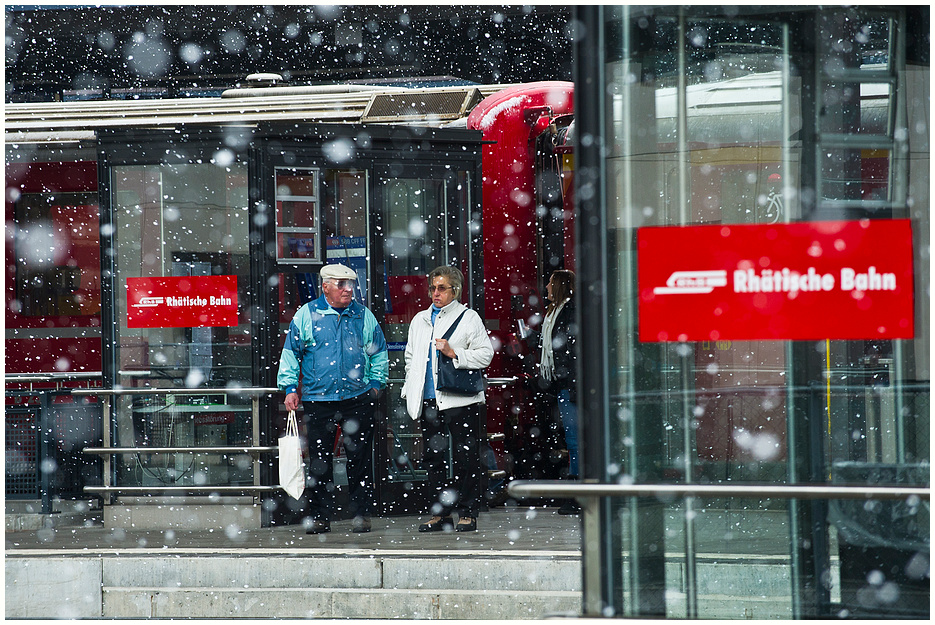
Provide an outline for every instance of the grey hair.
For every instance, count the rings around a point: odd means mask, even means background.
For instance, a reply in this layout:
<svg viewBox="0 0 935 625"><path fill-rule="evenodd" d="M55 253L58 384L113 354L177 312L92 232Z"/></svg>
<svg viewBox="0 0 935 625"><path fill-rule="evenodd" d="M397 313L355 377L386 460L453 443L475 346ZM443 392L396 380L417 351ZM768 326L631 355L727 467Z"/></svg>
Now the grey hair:
<svg viewBox="0 0 935 625"><path fill-rule="evenodd" d="M434 278L439 277L443 277L447 278L453 289L455 299L460 299L463 287L464 279L462 272L458 268L450 266L439 266L432 270L428 276L428 286L431 291L431 289Z"/></svg>

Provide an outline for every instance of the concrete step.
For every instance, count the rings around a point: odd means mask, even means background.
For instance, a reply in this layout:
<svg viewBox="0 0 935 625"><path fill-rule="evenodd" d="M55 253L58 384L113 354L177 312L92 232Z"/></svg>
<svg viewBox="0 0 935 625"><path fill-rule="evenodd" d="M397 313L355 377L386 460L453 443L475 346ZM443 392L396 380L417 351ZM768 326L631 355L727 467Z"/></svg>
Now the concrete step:
<svg viewBox="0 0 935 625"><path fill-rule="evenodd" d="M285 588L240 590L230 589L188 588L182 589L105 588L103 592L104 618L313 618L340 619L489 619L502 620L539 619L551 616L580 614L582 593L566 591L539 592L535 591L470 590Z"/></svg>
<svg viewBox="0 0 935 625"><path fill-rule="evenodd" d="M217 556L202 553L197 557L124 557L107 560L103 565L103 587L158 587L175 588L206 587L244 589L267 588L360 588L537 591L581 590L580 560L576 558L553 556L546 552L541 555L520 557L494 553L482 556L450 555L428 556L424 553L384 552L374 550L365 554L351 552L320 555L310 554L287 554L263 556Z"/></svg>
<svg viewBox="0 0 935 625"><path fill-rule="evenodd" d="M482 555L450 554L431 556L421 552L342 552L254 555L214 555L207 553L54 558L6 558L7 618L282 618L535 619L555 615L575 615L581 611L581 577L579 557L543 552L526 556L489 551ZM18 588L31 588L30 597L18 597ZM55 579L54 585L39 581Z"/></svg>
<svg viewBox="0 0 935 625"><path fill-rule="evenodd" d="M581 614L581 518L558 515L553 508L498 508L479 515L477 532L419 533L416 528L425 517L375 518L372 533L353 534L350 521L337 521L329 534L306 535L301 525L254 529L230 527L199 531L126 529L82 525L7 533L5 557L5 613L8 618L309 618L361 618L528 619ZM752 518L744 517L743 527L756 527L756 532L738 535L722 513L696 520L696 544L705 547L693 557L693 597L700 619L787 619L792 617L792 570L787 535L777 514L757 512ZM688 606L689 563L682 552L681 525L676 518L667 532L665 559L666 601L669 618L686 618ZM624 580L631 575L628 544L622 554ZM832 600L837 594L837 563L832 559ZM625 613L633 612L629 592L624 592Z"/></svg>

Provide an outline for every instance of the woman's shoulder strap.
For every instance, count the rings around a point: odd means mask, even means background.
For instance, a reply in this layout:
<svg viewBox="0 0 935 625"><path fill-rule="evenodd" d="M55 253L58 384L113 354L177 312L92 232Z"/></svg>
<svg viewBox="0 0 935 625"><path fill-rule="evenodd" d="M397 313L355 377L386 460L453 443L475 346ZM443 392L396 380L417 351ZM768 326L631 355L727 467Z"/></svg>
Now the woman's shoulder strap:
<svg viewBox="0 0 935 625"><path fill-rule="evenodd" d="M459 323L464 316L470 309L466 307L464 308L456 319L448 329L442 338L446 340L450 339Z"/></svg>

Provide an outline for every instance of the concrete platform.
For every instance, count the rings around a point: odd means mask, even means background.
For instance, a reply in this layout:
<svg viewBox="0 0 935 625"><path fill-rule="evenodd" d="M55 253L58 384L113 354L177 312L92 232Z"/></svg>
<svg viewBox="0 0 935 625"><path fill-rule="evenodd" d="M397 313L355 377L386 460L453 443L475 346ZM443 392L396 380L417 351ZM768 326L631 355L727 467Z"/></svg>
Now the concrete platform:
<svg viewBox="0 0 935 625"><path fill-rule="evenodd" d="M69 522L43 527L31 528L24 531L7 531L5 538L6 553L26 551L33 552L76 550L99 553L126 553L130 550L230 550L257 549L261 550L328 549L364 549L414 550L435 553L442 551L514 552L526 550L539 551L568 551L580 554L580 516L559 516L554 507L500 507L479 514L477 532L453 532L419 533L416 527L429 516L373 517L373 531L362 534L352 533L350 520L333 522L330 534L306 535L302 526L294 525L255 529L232 524L221 530L137 529L105 528L100 521L100 511L90 511L81 519L72 515Z"/></svg>
<svg viewBox="0 0 935 625"><path fill-rule="evenodd" d="M353 534L350 521L335 521L329 534L307 535L300 525L255 529L232 524L216 530L106 528L100 524L100 511L90 511L82 521L78 516L60 517L58 524L5 533L5 617L10 618L203 618L442 619L529 620L582 614L581 517L558 515L555 507L505 506L480 513L476 533L418 533L417 526L425 517L374 518L372 533ZM709 509L698 515L694 540L699 614L702 618L791 619L791 569L788 548L787 514L777 511L729 511ZM666 517L666 577L672 584L667 594L671 618L683 618L687 599L682 589L687 572L682 545L683 520L676 509ZM629 561L624 550L624 575L629 575Z"/></svg>

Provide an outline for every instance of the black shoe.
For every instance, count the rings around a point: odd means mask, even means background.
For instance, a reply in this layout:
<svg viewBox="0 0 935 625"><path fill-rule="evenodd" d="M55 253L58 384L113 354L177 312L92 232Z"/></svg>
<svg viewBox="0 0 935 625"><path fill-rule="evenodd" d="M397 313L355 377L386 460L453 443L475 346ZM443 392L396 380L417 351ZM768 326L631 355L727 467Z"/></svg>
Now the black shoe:
<svg viewBox="0 0 935 625"><path fill-rule="evenodd" d="M330 522L326 520L319 520L317 519L312 521L311 525L306 529L306 534L319 534L323 533L330 532Z"/></svg>
<svg viewBox="0 0 935 625"><path fill-rule="evenodd" d="M361 533L370 532L372 527L370 516L356 516L352 522L352 532L357 533Z"/></svg>
<svg viewBox="0 0 935 625"><path fill-rule="evenodd" d="M561 515L576 515L581 512L581 508L579 504L574 500L568 500L561 506L557 512Z"/></svg>
<svg viewBox="0 0 935 625"><path fill-rule="evenodd" d="M433 516L430 520L418 526L418 532L427 532L442 531L445 526L451 528L454 524L452 517L448 516L448 517Z"/></svg>
<svg viewBox="0 0 935 625"><path fill-rule="evenodd" d="M476 517L460 517L458 523L455 527L455 530L459 532L476 531Z"/></svg>

